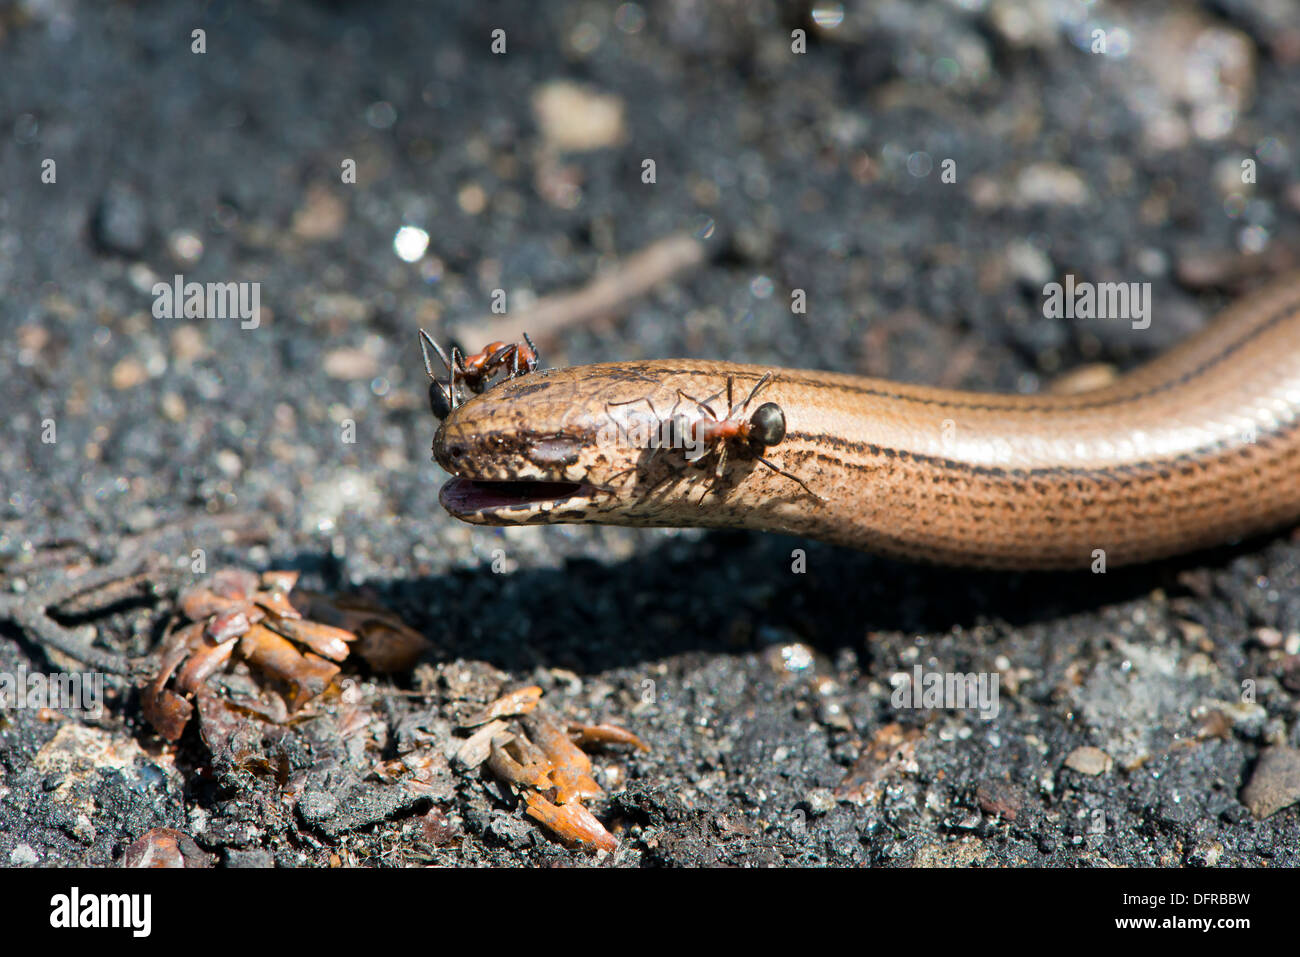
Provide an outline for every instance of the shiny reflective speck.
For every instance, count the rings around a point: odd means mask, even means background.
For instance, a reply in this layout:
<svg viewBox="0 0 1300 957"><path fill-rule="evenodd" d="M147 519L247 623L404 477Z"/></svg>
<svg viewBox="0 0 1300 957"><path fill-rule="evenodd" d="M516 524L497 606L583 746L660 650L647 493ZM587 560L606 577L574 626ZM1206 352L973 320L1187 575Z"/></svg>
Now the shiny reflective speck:
<svg viewBox="0 0 1300 957"><path fill-rule="evenodd" d="M792 643L781 648L781 657L786 671L797 672L806 670L814 664L813 656L808 646L798 643Z"/></svg>
<svg viewBox="0 0 1300 957"><path fill-rule="evenodd" d="M814 23L822 29L835 29L842 24L844 17L844 12L842 4L818 3L810 13Z"/></svg>
<svg viewBox="0 0 1300 957"><path fill-rule="evenodd" d="M204 245L202 239L196 233L185 230L177 230L170 234L167 241L168 249L175 260L184 265L193 265L201 259L204 251Z"/></svg>
<svg viewBox="0 0 1300 957"><path fill-rule="evenodd" d="M396 233L393 240L393 249L397 256L405 262L416 262L424 255L429 243L429 236L427 232L417 227L411 226L403 226Z"/></svg>

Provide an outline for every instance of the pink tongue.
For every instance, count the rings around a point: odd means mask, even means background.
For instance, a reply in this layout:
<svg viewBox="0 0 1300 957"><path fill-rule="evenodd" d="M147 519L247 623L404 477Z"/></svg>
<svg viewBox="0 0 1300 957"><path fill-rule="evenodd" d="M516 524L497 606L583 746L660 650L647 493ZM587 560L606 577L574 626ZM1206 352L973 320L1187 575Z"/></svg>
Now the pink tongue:
<svg viewBox="0 0 1300 957"><path fill-rule="evenodd" d="M455 478L442 487L440 498L445 507L455 512L470 512L523 505L534 502L545 502L567 498L577 493L582 486L574 483L542 482L484 482Z"/></svg>

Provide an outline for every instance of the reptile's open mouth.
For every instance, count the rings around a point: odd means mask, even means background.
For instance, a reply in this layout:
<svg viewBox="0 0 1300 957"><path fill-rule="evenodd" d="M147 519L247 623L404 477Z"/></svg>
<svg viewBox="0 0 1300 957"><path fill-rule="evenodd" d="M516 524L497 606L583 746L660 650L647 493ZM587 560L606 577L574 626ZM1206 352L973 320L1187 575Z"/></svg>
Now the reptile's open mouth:
<svg viewBox="0 0 1300 957"><path fill-rule="evenodd" d="M597 491L593 486L581 483L546 481L488 481L460 478L453 478L443 486L439 496L442 506L455 517L463 519L483 519L498 516L508 519L517 519L519 512L539 513L548 511L562 503L589 500Z"/></svg>

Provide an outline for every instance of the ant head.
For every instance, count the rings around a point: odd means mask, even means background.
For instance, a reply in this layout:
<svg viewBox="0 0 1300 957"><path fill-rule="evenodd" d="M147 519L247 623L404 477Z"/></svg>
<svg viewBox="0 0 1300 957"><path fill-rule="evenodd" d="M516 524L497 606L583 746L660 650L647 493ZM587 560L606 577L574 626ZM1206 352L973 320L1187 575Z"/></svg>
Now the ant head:
<svg viewBox="0 0 1300 957"><path fill-rule="evenodd" d="M769 402L758 407L754 412L749 423L749 436L751 441L764 447L778 444L784 439L786 432L785 416L781 408L777 403Z"/></svg>
<svg viewBox="0 0 1300 957"><path fill-rule="evenodd" d="M452 409L448 394L440 382L435 379L430 381L429 392L430 407L433 415L440 421L446 418Z"/></svg>

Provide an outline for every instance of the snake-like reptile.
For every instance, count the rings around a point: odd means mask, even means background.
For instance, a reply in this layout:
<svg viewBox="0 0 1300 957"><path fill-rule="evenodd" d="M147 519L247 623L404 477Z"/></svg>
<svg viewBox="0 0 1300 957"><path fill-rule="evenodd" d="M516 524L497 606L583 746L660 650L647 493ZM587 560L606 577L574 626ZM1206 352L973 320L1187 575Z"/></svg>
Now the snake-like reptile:
<svg viewBox="0 0 1300 957"><path fill-rule="evenodd" d="M843 374L685 359L618 362L540 371L506 381L459 407L444 420L433 442L434 458L455 477L441 491L442 506L463 521L492 525L572 523L753 529L786 533L906 558L958 565L1034 569L1118 566L1212 546L1300 522L1300 277L1290 277L1230 305L1198 335L1100 389L1076 395L1004 395L931 388ZM731 442L719 476L720 442L694 461L683 448L658 448L636 429L678 417L697 423L727 416L729 379L739 401L769 372L772 376L739 418L768 402L778 404L786 423L783 440L765 448ZM760 455L797 482L758 461Z"/></svg>

